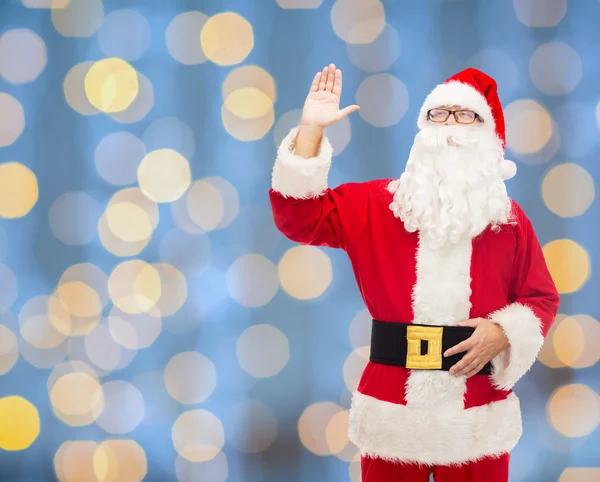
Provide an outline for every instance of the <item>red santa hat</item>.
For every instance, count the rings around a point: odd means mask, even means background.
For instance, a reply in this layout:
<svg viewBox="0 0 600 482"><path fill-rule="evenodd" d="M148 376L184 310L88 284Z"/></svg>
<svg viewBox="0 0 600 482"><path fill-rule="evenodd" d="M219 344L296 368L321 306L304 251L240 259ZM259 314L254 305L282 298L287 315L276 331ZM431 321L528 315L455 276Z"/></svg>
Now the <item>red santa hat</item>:
<svg viewBox="0 0 600 482"><path fill-rule="evenodd" d="M506 141L504 116L498 94L496 80L476 69L468 68L450 77L443 83L436 86L427 97L420 111L417 125L421 129L427 125L427 112L434 108L444 106L460 106L474 111L482 118L483 122L482 128L493 130L498 138L502 150L504 150ZM510 161L504 161L503 166L505 180L513 177L516 172L516 165Z"/></svg>

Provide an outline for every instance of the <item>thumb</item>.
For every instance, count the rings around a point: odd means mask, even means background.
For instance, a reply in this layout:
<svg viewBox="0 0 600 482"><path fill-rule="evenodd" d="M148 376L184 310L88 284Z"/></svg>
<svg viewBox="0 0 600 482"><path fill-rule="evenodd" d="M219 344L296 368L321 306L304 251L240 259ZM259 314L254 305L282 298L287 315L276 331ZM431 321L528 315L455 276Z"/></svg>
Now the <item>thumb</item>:
<svg viewBox="0 0 600 482"><path fill-rule="evenodd" d="M354 112L360 109L361 108L357 105L351 105L339 111L338 116L338 120L340 120L344 118L353 112Z"/></svg>
<svg viewBox="0 0 600 482"><path fill-rule="evenodd" d="M476 328L480 324L480 320L476 318L474 319L470 319L462 321L458 323L458 326L464 326Z"/></svg>

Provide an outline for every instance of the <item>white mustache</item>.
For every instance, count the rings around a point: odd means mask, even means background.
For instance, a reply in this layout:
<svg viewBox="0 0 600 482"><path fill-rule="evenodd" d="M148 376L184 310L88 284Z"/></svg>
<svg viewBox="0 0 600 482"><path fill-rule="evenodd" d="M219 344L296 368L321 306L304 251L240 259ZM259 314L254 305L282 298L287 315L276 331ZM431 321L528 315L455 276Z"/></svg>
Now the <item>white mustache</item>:
<svg viewBox="0 0 600 482"><path fill-rule="evenodd" d="M464 147L473 147L478 144L478 140L477 136L473 135L473 127L461 126L447 126L428 126L421 130L417 135L418 141L424 146L431 148Z"/></svg>

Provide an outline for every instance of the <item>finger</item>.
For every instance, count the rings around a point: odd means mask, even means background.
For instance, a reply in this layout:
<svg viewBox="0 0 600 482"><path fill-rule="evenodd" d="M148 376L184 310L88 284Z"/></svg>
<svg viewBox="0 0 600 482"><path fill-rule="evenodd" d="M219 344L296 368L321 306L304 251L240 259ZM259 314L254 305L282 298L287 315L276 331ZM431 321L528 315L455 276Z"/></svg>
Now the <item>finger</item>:
<svg viewBox="0 0 600 482"><path fill-rule="evenodd" d="M466 376L471 372L475 371L476 372L480 370L478 368L481 362L481 358L476 356L473 360L468 363L461 369L454 373L454 375L459 376L464 375Z"/></svg>
<svg viewBox="0 0 600 482"><path fill-rule="evenodd" d="M326 86L326 91L331 92L332 92L333 88L336 69L334 64L330 64L328 71Z"/></svg>
<svg viewBox="0 0 600 482"><path fill-rule="evenodd" d="M471 352L469 352L458 362L451 367L450 372L455 375L462 374L465 368L471 364L477 357L477 355Z"/></svg>
<svg viewBox="0 0 600 482"><path fill-rule="evenodd" d="M322 70L320 79L319 84L319 91L325 91L326 82L327 78L328 67L324 67L324 69Z"/></svg>
<svg viewBox="0 0 600 482"><path fill-rule="evenodd" d="M321 72L318 72L316 73L311 85L310 92L317 92L319 88L319 84L321 76Z"/></svg>
<svg viewBox="0 0 600 482"><path fill-rule="evenodd" d="M335 72L334 82L333 87L332 93L334 94L339 98L341 97L342 85L342 71L338 68Z"/></svg>
<svg viewBox="0 0 600 482"><path fill-rule="evenodd" d="M472 327L476 328L480 323L480 319L467 319L469 320L464 320L458 323L459 326L465 326Z"/></svg>
<svg viewBox="0 0 600 482"><path fill-rule="evenodd" d="M337 120L340 120L352 113L360 109L361 108L357 105L351 105L339 111L338 115Z"/></svg>
<svg viewBox="0 0 600 482"><path fill-rule="evenodd" d="M463 341L447 350L444 354L445 357L448 357L452 355L464 352L468 350L472 347L473 342L469 337L468 339Z"/></svg>
<svg viewBox="0 0 600 482"><path fill-rule="evenodd" d="M484 365L480 361L477 365L464 375L468 378L477 374L480 372Z"/></svg>

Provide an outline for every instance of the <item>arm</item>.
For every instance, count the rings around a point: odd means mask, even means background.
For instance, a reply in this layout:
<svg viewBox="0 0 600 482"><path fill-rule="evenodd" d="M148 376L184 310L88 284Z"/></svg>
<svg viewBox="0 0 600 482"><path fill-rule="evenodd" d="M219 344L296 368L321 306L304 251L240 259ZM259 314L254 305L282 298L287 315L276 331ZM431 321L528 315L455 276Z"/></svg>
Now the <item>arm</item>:
<svg viewBox="0 0 600 482"><path fill-rule="evenodd" d="M502 327L510 345L506 350L492 360L494 369L493 378L495 384L499 389L509 390L533 365L558 311L560 301L558 293L547 267L540 244L529 219L517 204L513 203L517 224L515 228L517 236L517 244L512 275L510 294L511 303L490 315L490 319Z"/></svg>

